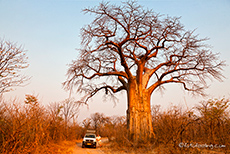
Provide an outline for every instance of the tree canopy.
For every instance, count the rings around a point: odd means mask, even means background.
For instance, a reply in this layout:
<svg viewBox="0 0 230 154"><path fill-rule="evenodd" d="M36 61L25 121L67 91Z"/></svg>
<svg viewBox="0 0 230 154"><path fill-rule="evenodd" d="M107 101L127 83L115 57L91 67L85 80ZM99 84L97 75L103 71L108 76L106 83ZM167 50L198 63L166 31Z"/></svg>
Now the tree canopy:
<svg viewBox="0 0 230 154"><path fill-rule="evenodd" d="M130 79L135 78L136 82L141 84L142 88L147 90L150 94L158 88L162 88L167 83L177 83L183 86L184 89L193 93L204 95L207 87L207 79L213 79L222 80L223 76L221 71L226 62L219 60L218 53L213 53L209 45L206 44L207 38L200 38L199 35L195 34L195 30L186 30L180 21L180 18L176 17L165 16L154 12L139 5L134 1L128 1L119 6L108 3L101 3L97 7L83 9L83 12L91 14L96 17L92 22L81 29L82 47L80 50L80 57L73 61L68 70L68 77L64 85L68 88L74 87L80 92L84 92L88 95L81 101L85 102L99 91L104 89L106 94L113 94L123 90L128 90Z"/></svg>

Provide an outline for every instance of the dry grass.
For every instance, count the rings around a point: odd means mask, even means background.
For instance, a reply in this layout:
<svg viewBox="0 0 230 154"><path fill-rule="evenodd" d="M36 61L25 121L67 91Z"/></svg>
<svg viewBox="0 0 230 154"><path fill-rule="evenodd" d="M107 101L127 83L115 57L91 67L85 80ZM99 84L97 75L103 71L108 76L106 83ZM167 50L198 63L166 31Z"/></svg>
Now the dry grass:
<svg viewBox="0 0 230 154"><path fill-rule="evenodd" d="M203 102L200 105L193 109L184 111L180 107L174 106L170 108L166 111L161 112L160 110L152 110L157 112L152 112L153 118L153 124L155 137L152 143L148 143L148 145L135 145L129 141L128 141L125 127L120 127L119 131L114 134L118 134L113 141L109 145L104 148L105 153L111 154L124 153L135 154L139 153L150 154L213 154L226 154L230 153L230 139L229 135L230 127L230 117L228 108L230 104L229 105L229 100L222 99L218 100L214 99ZM182 142L184 145L180 145Z"/></svg>
<svg viewBox="0 0 230 154"><path fill-rule="evenodd" d="M230 123L229 106L228 101L223 100L213 100L203 103L193 110L184 111L177 107L173 107L163 112L159 110L153 110L153 124L155 136L152 143L140 145L135 145L127 139L127 131L126 122L124 117L100 117L100 125L98 125L97 130L102 137L106 135L111 142L104 144L101 150L108 154L123 154L127 153L132 154L140 153L149 154L188 154L217 154L230 153L230 138L229 134L230 128ZM57 154L71 154L76 146L76 142L82 142L80 141L73 141L81 136L88 127L82 127L79 125L68 125L68 132L65 126L66 126L60 114L50 114L50 110L55 108L47 109L36 102L36 99L30 103L24 104L19 104L15 102L11 104L0 103L0 153L13 153L18 154L27 153L40 154L38 153ZM179 147L180 142L181 143L224 145L224 148L209 148ZM91 126L90 128L97 129Z"/></svg>
<svg viewBox="0 0 230 154"><path fill-rule="evenodd" d="M39 150L38 149L36 153L49 154L72 154L74 146L74 142L70 141L63 141L59 143L51 143L45 146L40 147Z"/></svg>
<svg viewBox="0 0 230 154"><path fill-rule="evenodd" d="M45 153L72 153L70 148L72 143L64 140L69 140L79 138L81 131L76 132L80 127L76 124L72 124L67 127L66 124L61 116L60 111L56 114L51 114L50 109L46 109L44 106L40 105L35 96L27 96L25 103L20 103L14 100L12 103L2 102L0 100L0 153L10 153L19 154L30 153L34 154Z"/></svg>
<svg viewBox="0 0 230 154"><path fill-rule="evenodd" d="M190 149L176 149L172 147L168 146L162 145L158 147L149 146L137 148L130 147L120 146L117 144L111 143L107 145L102 147L101 149L107 154L144 154L225 154L230 153L230 151L211 150L207 149L192 148Z"/></svg>
<svg viewBox="0 0 230 154"><path fill-rule="evenodd" d="M115 142L109 142L111 143L104 144L102 148L101 149L107 154L127 154L125 153L132 154L139 154L141 153L146 154L150 154L155 153L152 150L152 145L148 145L140 147L134 147L126 145L121 145Z"/></svg>

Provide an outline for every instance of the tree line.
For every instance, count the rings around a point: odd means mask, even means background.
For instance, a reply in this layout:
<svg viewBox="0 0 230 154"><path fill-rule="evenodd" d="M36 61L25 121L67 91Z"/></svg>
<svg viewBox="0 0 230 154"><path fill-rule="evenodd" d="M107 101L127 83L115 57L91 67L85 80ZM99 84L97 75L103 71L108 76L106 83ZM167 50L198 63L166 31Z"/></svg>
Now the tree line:
<svg viewBox="0 0 230 154"><path fill-rule="evenodd" d="M44 106L39 102L36 96L30 95L26 95L25 101L22 103L17 102L16 100L9 103L2 101L0 107L0 153L53 153L53 149L49 147L53 143L57 143L64 140L71 140L82 139L87 129L94 129L98 135L108 138L115 147L134 147L134 142L131 142L128 138L127 125L126 116L106 116L105 114L96 112L89 117L85 118L82 122L78 122L77 118L80 110L80 104L78 104L72 99L68 99L58 103L57 102ZM224 98L222 99L209 99L211 100L201 102L193 108L184 110L179 106L171 106L166 110L162 110L160 105L153 105L151 114L154 138L151 142L147 141L139 146L159 150L171 151L175 152L196 150L198 148L189 148L188 146L199 144L200 145L219 145L214 150L225 151L229 150L230 142L230 138L229 134L230 130L229 100Z"/></svg>
<svg viewBox="0 0 230 154"><path fill-rule="evenodd" d="M222 99L212 99L205 101L200 102L200 103L191 109L187 109L185 112L182 108L178 106L173 106L166 111L160 111L159 106L152 106L152 120L155 136L154 142L156 146L163 145L167 151L174 151L174 153L180 153L181 151L185 153L191 152L198 153L200 149L206 149L220 151L229 152L230 138L229 134L230 130L229 100L224 98ZM197 148L193 148L195 144ZM212 147L215 146L215 148Z"/></svg>
<svg viewBox="0 0 230 154"><path fill-rule="evenodd" d="M189 153L187 152L196 153L200 150L211 150L218 151L229 152L230 140L229 131L230 133L230 128L229 99L222 98L220 99L209 99L201 102L191 108L184 109L180 106L171 106L166 110L162 110L160 105L152 105L151 110L152 123L154 138L150 141L145 141L137 146L133 142L128 139L127 122L125 116L117 117L118 116L107 117L102 113L96 113L91 115L90 118L87 118L83 121L81 126L84 130L89 129L94 129L103 136L108 137L110 141L112 141L112 146L117 148L113 150L130 147L134 149L135 153L138 149L137 148L143 147L147 150L153 150L165 153Z"/></svg>
<svg viewBox="0 0 230 154"><path fill-rule="evenodd" d="M0 153L54 153L55 149L52 149L51 143L57 143L64 140L70 140L79 138L81 136L77 133L80 129L80 127L76 121L78 114L79 109L79 105L75 103L72 99L68 99L58 103L51 103L47 106L43 106L34 95L26 95L25 102L21 103L15 100L9 103L2 100L0 104Z"/></svg>
<svg viewBox="0 0 230 154"><path fill-rule="evenodd" d="M199 149L204 150L225 151L226 153L229 149L230 139L229 133L230 129L229 100L224 98L220 99L210 99L206 101L202 101L191 109L184 109L180 106L171 106L166 110L162 110L160 105L153 105L151 114L152 118L152 122L154 138L150 141L146 141L139 145L135 147L135 142L128 140L127 124L125 116L114 116L108 117L101 113L93 113L90 117L85 119L81 124L81 129L82 127L84 133L88 129L95 129L98 134L108 137L113 144L111 145L116 148L113 150L120 149L129 147L132 148L138 148L143 147L147 150L153 150L165 153L189 153L187 152L195 153L199 151ZM133 149L136 151L137 149Z"/></svg>

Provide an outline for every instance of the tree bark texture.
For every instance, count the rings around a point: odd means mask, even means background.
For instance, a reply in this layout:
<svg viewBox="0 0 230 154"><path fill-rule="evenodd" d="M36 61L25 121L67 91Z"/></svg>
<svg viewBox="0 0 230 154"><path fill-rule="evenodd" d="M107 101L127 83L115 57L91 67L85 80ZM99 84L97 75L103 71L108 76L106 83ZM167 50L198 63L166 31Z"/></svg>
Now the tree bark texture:
<svg viewBox="0 0 230 154"><path fill-rule="evenodd" d="M128 101L127 118L128 136L129 140L133 141L135 143L141 143L146 142L152 139L153 137L153 132L151 115L150 104L150 98L149 93L145 90L140 91L136 82L131 80L128 92Z"/></svg>

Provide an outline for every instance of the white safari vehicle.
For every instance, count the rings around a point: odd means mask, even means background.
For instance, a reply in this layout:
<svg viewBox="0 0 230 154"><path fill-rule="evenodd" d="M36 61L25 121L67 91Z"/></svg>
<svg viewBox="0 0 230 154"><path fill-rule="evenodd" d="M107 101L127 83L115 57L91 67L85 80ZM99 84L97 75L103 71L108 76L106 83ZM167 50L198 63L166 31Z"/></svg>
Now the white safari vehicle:
<svg viewBox="0 0 230 154"><path fill-rule="evenodd" d="M86 147L87 146L96 148L97 141L96 140L96 135L94 130L87 130L87 131L83 139L82 144L82 148Z"/></svg>

